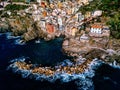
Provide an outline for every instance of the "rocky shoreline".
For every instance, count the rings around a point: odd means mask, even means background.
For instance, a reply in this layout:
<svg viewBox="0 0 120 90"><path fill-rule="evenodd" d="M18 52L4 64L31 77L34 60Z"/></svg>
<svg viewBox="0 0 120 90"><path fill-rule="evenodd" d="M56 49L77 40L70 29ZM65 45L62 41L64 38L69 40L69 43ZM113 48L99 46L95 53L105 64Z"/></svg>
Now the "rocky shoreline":
<svg viewBox="0 0 120 90"><path fill-rule="evenodd" d="M64 52L68 54L70 56L77 58L78 58L81 54L83 58L84 57L88 59L91 59L98 58L108 63L114 62L115 59L119 64L119 58L120 54L119 47L120 43L119 45L119 40L112 40L112 39L108 41L106 46L103 46L103 44L99 46L98 46L96 42L91 44L89 43L91 42L84 43L74 39L69 39L71 40L66 39L68 40L64 40L63 44L63 48ZM114 46L113 44L114 41ZM112 46L111 44L112 42Z"/></svg>
<svg viewBox="0 0 120 90"><path fill-rule="evenodd" d="M50 33L54 31L50 31L48 32L43 30L42 29L42 28L39 21L35 20L39 13L38 13L34 15L33 13L37 12L36 11L37 6L33 5L33 7L30 7L25 10L15 11L13 12L5 11L4 14L0 20L0 32L8 32L8 31L12 32L13 36L21 36L22 38L22 42L27 42L31 40L42 38L47 41L51 40L57 37L63 36L64 38L63 44L62 47L64 52L69 56L75 57L74 58L74 63L78 62L76 60L81 56L86 59L83 63L79 65L73 64L73 66L67 67L59 67L59 72L65 71L65 72L69 74L74 73L82 73L87 67L87 65L91 63L94 58L98 58L101 59L107 63L110 63L115 61L116 59L116 62L120 63L119 56L120 58L120 50L119 48L120 44L120 40L114 39L110 39L110 37L99 37L97 38L93 36L95 35L91 36L87 31L87 37L85 34L86 32L82 31L78 33L80 34L75 36L76 32L74 27L72 33L73 34L67 34L69 33L64 30L55 30L54 33ZM48 75L46 74L51 75L58 71L57 69L53 70L53 68L48 68L44 70L40 67L37 67L32 69L32 73L38 73ZM15 64L19 69L28 70L31 68L32 64L28 64L24 62L16 62ZM69 20L67 21L74 19L73 14L70 15L72 16L66 17ZM84 39L81 39L81 38L83 34ZM16 15L12 15L13 13L17 13ZM76 24L73 21L72 25ZM4 15L6 15L9 17L4 17ZM87 19L90 20L91 20L91 18ZM57 17L59 18L59 14ZM40 16L40 18L44 18L42 17ZM42 7L38 8L41 9L41 8ZM52 14L50 13L49 13L50 15ZM45 12L44 14L46 15ZM48 22L50 22L49 20ZM66 24L65 22L64 24ZM46 21L47 23L47 20ZM71 23L70 24L71 26Z"/></svg>
<svg viewBox="0 0 120 90"><path fill-rule="evenodd" d="M86 58L78 57L80 58L75 60L77 61L73 61L67 60L63 61L62 63L56 66L52 67L45 67L37 65L37 66L33 64L29 63L26 63L24 58L24 60L21 60L23 59L17 61L11 62L13 63L9 65L7 69L7 70L11 70L15 73L17 73L21 74L23 78L29 78L29 76L32 80L33 78L37 80L46 80L50 82L53 82L59 79L61 79L61 81L66 82L73 81L71 80L78 79L82 79L81 75L82 76L85 78L89 77L93 77L94 75L94 70L102 64L102 61L98 60L99 59L89 60L84 59ZM89 76L88 76L89 74L91 75ZM92 76L91 74L92 73Z"/></svg>

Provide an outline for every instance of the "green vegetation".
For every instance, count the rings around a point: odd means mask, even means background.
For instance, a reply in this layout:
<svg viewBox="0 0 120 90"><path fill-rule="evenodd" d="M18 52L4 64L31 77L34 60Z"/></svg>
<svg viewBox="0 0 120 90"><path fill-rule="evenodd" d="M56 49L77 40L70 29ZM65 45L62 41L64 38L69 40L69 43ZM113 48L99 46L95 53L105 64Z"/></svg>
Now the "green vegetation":
<svg viewBox="0 0 120 90"><path fill-rule="evenodd" d="M0 12L0 16L3 12L3 11L2 9Z"/></svg>
<svg viewBox="0 0 120 90"><path fill-rule="evenodd" d="M105 11L103 12L107 14L105 15L109 15L110 13L108 12L119 11L120 6L120 2L117 0L96 0L92 1L88 6L87 4L84 8L84 6L81 8L79 9L83 12L89 11L93 11L99 9Z"/></svg>
<svg viewBox="0 0 120 90"><path fill-rule="evenodd" d="M103 12L103 16L107 17L105 18L109 18L109 20L108 21L104 21L110 26L111 34L111 36L114 38L120 39L120 11L119 7L120 9L120 4L119 0L94 0L94 1L89 4L90 5L82 6L84 7L80 8L80 12L81 10L83 14L84 13L87 11L102 10Z"/></svg>
<svg viewBox="0 0 120 90"><path fill-rule="evenodd" d="M11 0L14 2L25 2L25 0Z"/></svg>
<svg viewBox="0 0 120 90"><path fill-rule="evenodd" d="M107 23L109 26L110 24L111 35L113 38L120 39L120 13L116 13L113 17L111 17Z"/></svg>
<svg viewBox="0 0 120 90"><path fill-rule="evenodd" d="M14 2L30 2L28 1L32 2L35 2L37 0L11 0Z"/></svg>
<svg viewBox="0 0 120 90"><path fill-rule="evenodd" d="M5 9L6 10L14 11L15 10L23 10L27 8L29 6L23 5L18 5L14 4L10 4L6 6Z"/></svg>
<svg viewBox="0 0 120 90"><path fill-rule="evenodd" d="M106 61L112 62L117 61L115 62L120 63L120 56L115 54L114 55L106 57Z"/></svg>

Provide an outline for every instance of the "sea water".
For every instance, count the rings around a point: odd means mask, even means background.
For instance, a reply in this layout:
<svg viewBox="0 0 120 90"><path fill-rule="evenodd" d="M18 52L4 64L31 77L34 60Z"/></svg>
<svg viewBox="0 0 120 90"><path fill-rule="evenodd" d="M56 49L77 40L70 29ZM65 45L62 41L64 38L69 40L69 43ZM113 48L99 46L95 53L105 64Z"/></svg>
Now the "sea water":
<svg viewBox="0 0 120 90"><path fill-rule="evenodd" d="M16 45L16 41L21 38L18 37L16 38L7 38L9 34L1 34L0 37L0 90L120 90L120 72L119 68L114 67L113 65L111 66L104 63L100 60L96 59L93 60L91 64L89 64L89 67L84 73L80 74L75 74L69 75L65 73L59 74L57 74L53 77L47 77L44 75L34 74L36 75L30 74L32 73L26 70L20 70L14 66L13 62L19 61L31 60L32 63L37 64L42 64L45 66L55 65L58 63L64 62L70 64L72 64L71 63L66 55L65 56L61 50L62 39L56 39L52 41L46 42L44 40L39 43L36 43L33 41L30 42L22 45L17 43ZM12 73L10 70L11 66L12 68Z"/></svg>

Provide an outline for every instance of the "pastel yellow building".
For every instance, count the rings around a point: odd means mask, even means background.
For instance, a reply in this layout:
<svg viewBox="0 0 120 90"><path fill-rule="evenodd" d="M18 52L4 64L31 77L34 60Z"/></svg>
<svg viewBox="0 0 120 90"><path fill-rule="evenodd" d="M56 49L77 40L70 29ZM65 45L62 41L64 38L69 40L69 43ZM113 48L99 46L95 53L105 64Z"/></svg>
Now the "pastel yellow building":
<svg viewBox="0 0 120 90"><path fill-rule="evenodd" d="M86 5L89 4L89 0L79 0L78 2L79 4L82 3Z"/></svg>
<svg viewBox="0 0 120 90"><path fill-rule="evenodd" d="M57 7L58 5L59 10L60 9L64 6L63 5L59 0Z"/></svg>
<svg viewBox="0 0 120 90"><path fill-rule="evenodd" d="M86 12L85 17L86 18L92 17L91 16L91 12Z"/></svg>
<svg viewBox="0 0 120 90"><path fill-rule="evenodd" d="M50 8L54 9L52 8L54 8L54 4L50 4Z"/></svg>
<svg viewBox="0 0 120 90"><path fill-rule="evenodd" d="M76 35L77 29L78 28L74 27L71 29L71 35L74 36Z"/></svg>

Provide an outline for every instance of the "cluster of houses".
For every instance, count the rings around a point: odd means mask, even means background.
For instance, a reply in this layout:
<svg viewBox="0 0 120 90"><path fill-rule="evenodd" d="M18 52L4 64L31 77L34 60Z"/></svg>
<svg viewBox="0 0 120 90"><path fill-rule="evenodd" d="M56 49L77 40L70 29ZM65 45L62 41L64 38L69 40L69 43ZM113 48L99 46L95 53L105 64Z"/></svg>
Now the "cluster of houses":
<svg viewBox="0 0 120 90"><path fill-rule="evenodd" d="M85 18L89 18L91 15L91 13L89 12L86 13L86 15L84 15L80 12L78 12L79 8L83 5L89 4L90 1L93 1L91 0L49 0L49 3L45 1L41 0L37 0L37 3L39 4L33 4L32 9L33 10L32 15L35 22L36 20L39 24L42 30L47 32L48 33L52 34L53 33L58 30L60 31L64 31L68 34L74 36L75 36L76 32L82 27L79 25ZM25 11L28 12L28 10Z"/></svg>
<svg viewBox="0 0 120 90"><path fill-rule="evenodd" d="M41 0L37 0L38 4L39 5L34 4L33 6L33 10L34 10L32 14L33 16L34 21L38 21L40 26L42 30L52 34L53 33L58 30L63 31L64 31L68 34L72 36L75 36L77 31L79 31L83 23L91 21L93 17L94 18L102 15L102 11L98 10L93 12L86 12L84 16L81 12L78 12L78 11L81 6L81 5L86 4L84 5L89 4L90 0L70 0L72 1L68 0L59 0L53 1L55 0L49 0L50 3L49 4L46 2ZM98 24L95 24L91 25L91 26L89 30L90 30L89 36L93 36L98 37L107 36L111 35L109 33L108 27L106 27L107 29L107 31L104 27L104 25Z"/></svg>
<svg viewBox="0 0 120 90"><path fill-rule="evenodd" d="M27 13L31 13L34 21L39 23L37 24L42 28L40 29L50 34L54 34L57 31L63 31L69 35L74 36L72 37L76 36L76 33L80 30L84 23L91 21L94 18L98 17L102 15L102 11L100 10L88 12L88 11L83 15L79 10L79 8L83 5L85 5L90 4L88 3L94 0L49 0L49 4L47 0L37 0L37 4L31 4L32 6L26 9L25 12ZM82 35L80 39L84 39L86 40L88 39L87 36L94 37L105 37L103 36L109 37L110 33L109 27L104 25L100 23L95 23L91 25L90 25L89 29L89 33L86 35Z"/></svg>
<svg viewBox="0 0 120 90"><path fill-rule="evenodd" d="M10 4L9 0L5 0L4 2L4 0L0 0L0 8L3 8L9 4ZM12 0L10 0L10 1L11 1Z"/></svg>
<svg viewBox="0 0 120 90"><path fill-rule="evenodd" d="M99 40L99 39L104 37L109 38L110 34L110 30L108 26L104 24L100 23L94 23L96 24L92 24L89 29L88 34L85 34L85 32L82 36L81 34L80 41L83 42L89 42L90 38L94 38L95 40Z"/></svg>
<svg viewBox="0 0 120 90"><path fill-rule="evenodd" d="M89 34L90 36L99 37L103 37L104 36L109 37L110 33L109 27L101 24L100 23L96 23L96 24L91 25L91 28Z"/></svg>

